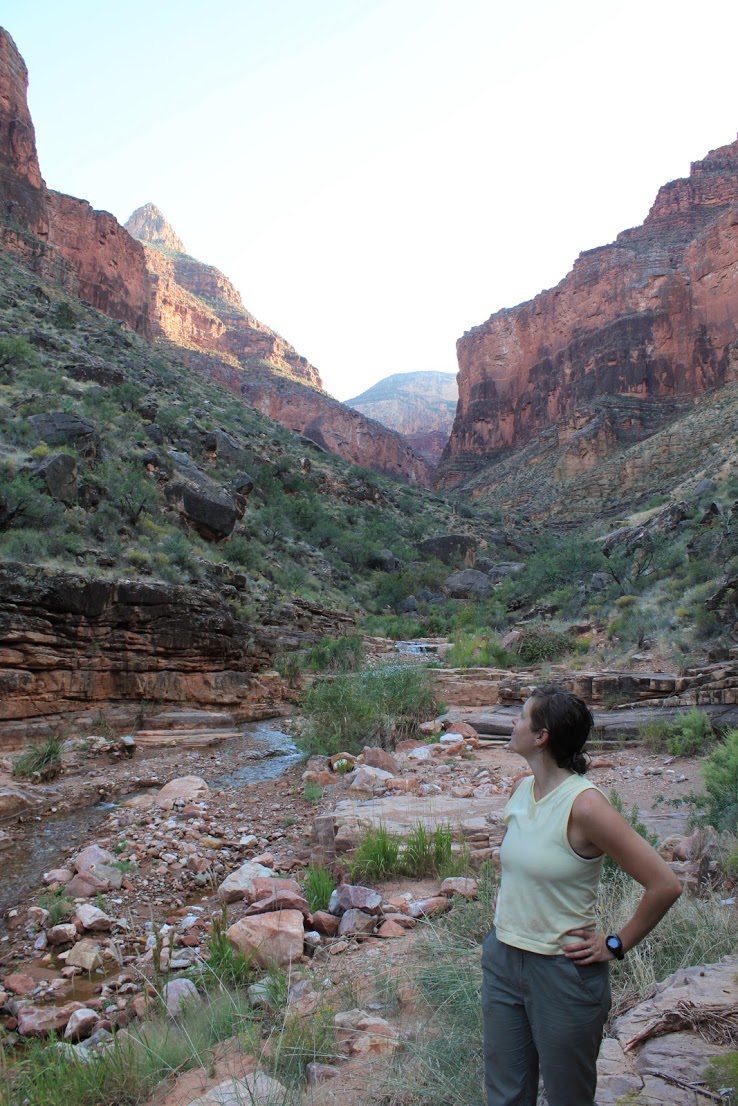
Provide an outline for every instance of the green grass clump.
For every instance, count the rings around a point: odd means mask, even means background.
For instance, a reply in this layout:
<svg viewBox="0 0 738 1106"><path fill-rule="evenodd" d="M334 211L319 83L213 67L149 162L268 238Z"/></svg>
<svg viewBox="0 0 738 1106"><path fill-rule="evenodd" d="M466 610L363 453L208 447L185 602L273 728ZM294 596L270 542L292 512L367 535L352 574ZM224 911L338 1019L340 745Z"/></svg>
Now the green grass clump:
<svg viewBox="0 0 738 1106"><path fill-rule="evenodd" d="M392 833L383 825L368 828L363 835L349 865L352 879L364 879L375 883L401 874L417 879L432 876L444 877L462 874L469 867L468 854L454 855L452 849L452 833L449 826L439 825L431 833L419 822L407 838Z"/></svg>
<svg viewBox="0 0 738 1106"><path fill-rule="evenodd" d="M245 988L255 981L255 971L251 957L235 949L226 934L228 926L226 908L224 903L220 916L215 915L212 920L211 934L208 940L208 953L205 965L204 984L208 987L220 988L224 987Z"/></svg>
<svg viewBox="0 0 738 1106"><path fill-rule="evenodd" d="M734 1089L738 1087L738 1051L733 1051L723 1055L713 1057L708 1063L703 1075L709 1089L718 1093L723 1089L727 1087ZM727 1102L732 1101L732 1093Z"/></svg>
<svg viewBox="0 0 738 1106"><path fill-rule="evenodd" d="M61 763L62 741L56 737L50 737L43 742L26 747L12 762L12 775L21 778L29 778L36 774L43 779L50 779L56 776L61 769Z"/></svg>
<svg viewBox="0 0 738 1106"><path fill-rule="evenodd" d="M342 750L358 754L366 744L376 744L392 749L396 740L411 735L420 723L436 713L430 674L423 668L398 665L335 676L315 683L305 696L304 711L309 723L299 743L311 754L331 755Z"/></svg>
<svg viewBox="0 0 738 1106"><path fill-rule="evenodd" d="M46 892L39 897L39 906L49 912L47 922L49 926L54 926L67 920L74 914L75 908L73 902L65 897L63 886L55 890Z"/></svg>
<svg viewBox="0 0 738 1106"><path fill-rule="evenodd" d="M269 1035L264 1052L266 1065L276 1077L289 1086L303 1081L307 1063L333 1063L339 1056L333 1019L335 1011L330 1007L324 1007L307 1019L303 1019L297 1014L287 1011Z"/></svg>
<svg viewBox="0 0 738 1106"><path fill-rule="evenodd" d="M350 672L360 670L366 662L366 654L362 636L354 634L335 638L325 637L309 650L306 656L306 666L309 670L317 672Z"/></svg>
<svg viewBox="0 0 738 1106"><path fill-rule="evenodd" d="M335 880L329 871L322 866L311 864L306 868L303 883L303 888L311 913L320 910L327 910L330 898L335 886Z"/></svg>

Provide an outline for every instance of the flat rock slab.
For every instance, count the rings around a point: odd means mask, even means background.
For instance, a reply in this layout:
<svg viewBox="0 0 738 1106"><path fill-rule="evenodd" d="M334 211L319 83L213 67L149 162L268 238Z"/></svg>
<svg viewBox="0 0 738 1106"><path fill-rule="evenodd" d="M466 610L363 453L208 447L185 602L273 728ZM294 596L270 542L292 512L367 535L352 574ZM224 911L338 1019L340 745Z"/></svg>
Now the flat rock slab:
<svg viewBox="0 0 738 1106"><path fill-rule="evenodd" d="M432 833L438 826L450 826L455 837L465 837L463 825L473 818L483 818L502 810L509 796L503 795L493 795L476 798L456 798L444 795L422 797L403 794L396 796L385 796L362 802L343 800L336 805L334 815L337 827L376 827L381 824L390 832L406 836L420 823ZM496 822L490 822L491 830Z"/></svg>

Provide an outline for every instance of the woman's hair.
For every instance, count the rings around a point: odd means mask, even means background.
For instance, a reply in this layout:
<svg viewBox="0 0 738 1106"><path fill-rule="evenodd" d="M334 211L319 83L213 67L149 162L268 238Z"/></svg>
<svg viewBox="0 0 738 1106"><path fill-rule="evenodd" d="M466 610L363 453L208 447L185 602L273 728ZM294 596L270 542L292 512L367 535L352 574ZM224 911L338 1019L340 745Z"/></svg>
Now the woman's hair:
<svg viewBox="0 0 738 1106"><path fill-rule="evenodd" d="M531 707L530 711L531 727L535 733L547 729L549 737L547 747L558 766L579 774L586 773L589 761L583 749L594 723L590 710L579 696L552 685L534 689L531 695Z"/></svg>

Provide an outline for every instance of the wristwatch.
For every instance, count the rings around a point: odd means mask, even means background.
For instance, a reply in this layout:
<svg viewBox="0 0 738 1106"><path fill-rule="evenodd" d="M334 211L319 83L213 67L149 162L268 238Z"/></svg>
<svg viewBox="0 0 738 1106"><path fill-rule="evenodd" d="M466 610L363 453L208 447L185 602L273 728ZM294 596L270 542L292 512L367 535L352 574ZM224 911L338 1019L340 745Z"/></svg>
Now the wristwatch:
<svg viewBox="0 0 738 1106"><path fill-rule="evenodd" d="M605 943L607 948L617 960L623 960L625 953L620 937L616 934L611 934L606 937Z"/></svg>

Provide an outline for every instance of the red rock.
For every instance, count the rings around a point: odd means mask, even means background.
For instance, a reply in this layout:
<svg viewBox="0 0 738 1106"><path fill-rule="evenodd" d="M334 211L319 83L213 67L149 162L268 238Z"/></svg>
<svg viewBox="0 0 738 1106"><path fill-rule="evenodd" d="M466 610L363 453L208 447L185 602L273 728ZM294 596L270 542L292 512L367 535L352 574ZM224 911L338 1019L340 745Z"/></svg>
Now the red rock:
<svg viewBox="0 0 738 1106"><path fill-rule="evenodd" d="M84 1008L81 1002L71 1002L63 1006L39 1008L29 1004L22 1007L18 1010L18 1031L23 1036L43 1037L62 1029L66 1026L74 1012Z"/></svg>
<svg viewBox="0 0 738 1106"><path fill-rule="evenodd" d="M271 965L288 966L303 955L303 916L301 912L293 910L262 914L252 917L242 918L227 930L227 937L237 949L249 956L253 956L255 962L264 968Z"/></svg>
<svg viewBox="0 0 738 1106"><path fill-rule="evenodd" d="M14 973L3 979L3 988L11 992L16 995L24 995L28 994L36 988L37 982L29 975L22 973Z"/></svg>
<svg viewBox="0 0 738 1106"><path fill-rule="evenodd" d="M695 397L727 381L728 347L738 336L738 216L734 207L738 186L738 139L692 164L690 177L662 186L644 225L620 233L614 243L582 253L569 273L557 286L516 307L499 311L458 340L459 403L452 433L441 464L440 483L453 484L456 459L490 455L520 446L554 423L567 452L556 474L561 479L576 475L621 445L621 432L627 432L629 442L653 432L654 404L647 419L631 404L619 412L617 402L598 414L584 405L583 396L641 397L653 401Z"/></svg>
<svg viewBox="0 0 738 1106"><path fill-rule="evenodd" d="M374 747L368 748L365 747L363 751L363 763L369 767L378 768L391 773L393 775L397 775L399 771L399 766L397 761L390 753L383 749Z"/></svg>
<svg viewBox="0 0 738 1106"><path fill-rule="evenodd" d="M310 912L307 902L303 895L289 890L277 891L273 894L254 901L244 912L243 917L274 911L287 910L300 910L305 918Z"/></svg>
<svg viewBox="0 0 738 1106"><path fill-rule="evenodd" d="M404 936L406 931L404 927L391 920L385 920L376 932L376 936L383 938L395 938Z"/></svg>
<svg viewBox="0 0 738 1106"><path fill-rule="evenodd" d="M325 936L335 936L338 932L340 919L336 916L324 911L316 911L310 916L309 925L319 933Z"/></svg>

